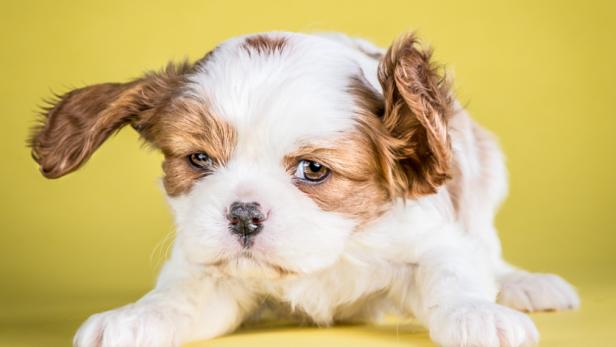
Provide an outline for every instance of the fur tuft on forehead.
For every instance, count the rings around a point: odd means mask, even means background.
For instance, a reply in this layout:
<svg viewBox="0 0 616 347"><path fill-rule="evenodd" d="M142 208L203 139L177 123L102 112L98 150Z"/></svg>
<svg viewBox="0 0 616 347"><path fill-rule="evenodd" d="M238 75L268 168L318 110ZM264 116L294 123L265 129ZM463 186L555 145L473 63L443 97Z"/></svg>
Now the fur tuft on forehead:
<svg viewBox="0 0 616 347"><path fill-rule="evenodd" d="M264 34L251 36L246 38L242 46L250 55L253 51L259 54L272 54L279 53L286 47L287 43L287 39L282 36L277 36L265 35Z"/></svg>

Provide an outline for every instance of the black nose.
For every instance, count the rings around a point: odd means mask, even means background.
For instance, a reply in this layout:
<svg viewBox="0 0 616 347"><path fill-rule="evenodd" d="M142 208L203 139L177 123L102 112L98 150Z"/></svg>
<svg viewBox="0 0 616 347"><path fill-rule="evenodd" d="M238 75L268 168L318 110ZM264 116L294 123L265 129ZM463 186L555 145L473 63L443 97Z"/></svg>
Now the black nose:
<svg viewBox="0 0 616 347"><path fill-rule="evenodd" d="M242 202L233 202L230 206L227 215L231 232L240 236L240 240L244 246L250 246L252 243L252 237L261 231L263 227L262 223L263 223L266 217L264 213L262 212L260 204L256 202L250 202L246 203Z"/></svg>

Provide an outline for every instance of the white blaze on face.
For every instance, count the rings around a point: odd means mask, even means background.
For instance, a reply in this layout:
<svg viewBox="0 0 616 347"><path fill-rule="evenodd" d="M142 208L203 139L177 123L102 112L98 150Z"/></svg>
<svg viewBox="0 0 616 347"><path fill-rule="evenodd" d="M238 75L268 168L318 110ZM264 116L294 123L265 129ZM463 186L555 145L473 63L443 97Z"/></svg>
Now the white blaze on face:
<svg viewBox="0 0 616 347"><path fill-rule="evenodd" d="M360 69L343 47L323 38L296 34L268 34L267 38L284 42L283 46L270 51L247 47L244 38L234 39L217 48L190 79L190 89L187 93L207 103L211 113L230 124L237 133L237 142L228 163L211 174L197 181L186 195L170 199L176 211L179 230L178 242L194 262L213 263L240 258L248 252L255 262L265 263L293 272L309 272L332 264L342 252L347 238L357 223L339 214L324 211L311 199L297 188L292 180L293 170L289 171L284 162L285 156L308 144L329 144L353 130L355 104L347 89L351 77L360 73ZM233 201L258 202L269 216L249 250L243 249L236 236L229 232L225 211Z"/></svg>

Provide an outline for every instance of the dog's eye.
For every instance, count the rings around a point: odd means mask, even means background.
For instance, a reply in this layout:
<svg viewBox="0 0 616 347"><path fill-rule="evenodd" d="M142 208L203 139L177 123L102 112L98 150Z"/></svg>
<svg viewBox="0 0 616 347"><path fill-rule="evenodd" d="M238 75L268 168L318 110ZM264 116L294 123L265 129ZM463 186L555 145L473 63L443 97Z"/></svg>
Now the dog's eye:
<svg viewBox="0 0 616 347"><path fill-rule="evenodd" d="M326 167L319 163L314 161L305 160L301 160L296 168L295 177L305 182L312 183L319 183L325 180L330 174L330 170Z"/></svg>
<svg viewBox="0 0 616 347"><path fill-rule="evenodd" d="M198 169L207 169L211 167L212 163L212 159L205 153L201 152L196 152L198 153L193 153L188 156L188 160L191 164L194 167Z"/></svg>

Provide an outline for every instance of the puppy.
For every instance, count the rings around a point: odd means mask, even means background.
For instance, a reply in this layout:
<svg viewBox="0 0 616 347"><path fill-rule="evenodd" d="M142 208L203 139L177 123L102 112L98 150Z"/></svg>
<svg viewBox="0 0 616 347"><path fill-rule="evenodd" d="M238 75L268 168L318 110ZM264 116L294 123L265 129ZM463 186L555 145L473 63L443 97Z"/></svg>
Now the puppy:
<svg viewBox="0 0 616 347"><path fill-rule="evenodd" d="M431 338L441 346L531 346L538 342L538 332L526 312L577 308L579 301L575 290L557 275L527 273L508 264L501 258L499 241L493 223L494 213L507 191L506 169L498 145L489 133L474 123L454 98L449 85L412 34L396 40L386 52L365 41L338 34L309 35L277 32L245 36L226 41L194 64L177 64L126 83L104 83L70 91L44 112L43 120L31 138L32 153L44 176L55 179L78 169L110 135L129 123L149 145L163 152L164 187L176 219L177 233L173 251L162 270L155 288L135 303L89 317L73 339L76 347L168 347L227 334L268 307L280 314L326 326L341 321L370 321L395 308L397 313L414 316L428 328Z"/></svg>

